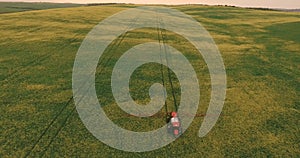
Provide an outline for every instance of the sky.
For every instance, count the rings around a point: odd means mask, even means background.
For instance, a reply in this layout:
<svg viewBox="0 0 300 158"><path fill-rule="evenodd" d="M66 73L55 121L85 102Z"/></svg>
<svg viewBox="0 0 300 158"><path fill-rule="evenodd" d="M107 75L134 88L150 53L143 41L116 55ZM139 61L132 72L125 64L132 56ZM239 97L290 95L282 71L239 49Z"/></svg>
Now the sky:
<svg viewBox="0 0 300 158"><path fill-rule="evenodd" d="M0 0L1 1L14 1L35 2L55 2L64 3L68 2L75 3L107 3L111 2L118 3L128 3L147 4L199 4L220 5L231 5L243 7L254 7L275 8L297 9L299 9L300 7L300 0Z"/></svg>

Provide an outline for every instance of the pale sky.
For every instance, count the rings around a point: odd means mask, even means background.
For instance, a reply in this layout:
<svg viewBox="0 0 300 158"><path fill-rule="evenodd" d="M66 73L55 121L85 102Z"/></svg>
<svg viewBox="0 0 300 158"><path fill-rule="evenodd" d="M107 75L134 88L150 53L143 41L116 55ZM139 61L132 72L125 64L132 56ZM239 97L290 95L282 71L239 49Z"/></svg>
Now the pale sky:
<svg viewBox="0 0 300 158"><path fill-rule="evenodd" d="M277 8L286 8L291 9L300 8L300 0L146 0L96 0L0 0L1 1L14 1L35 2L58 2L62 3L66 2L79 3L105 3L109 2L120 3L127 3L148 4L200 4L219 5L217 4L226 5L231 5L245 7L256 7Z"/></svg>

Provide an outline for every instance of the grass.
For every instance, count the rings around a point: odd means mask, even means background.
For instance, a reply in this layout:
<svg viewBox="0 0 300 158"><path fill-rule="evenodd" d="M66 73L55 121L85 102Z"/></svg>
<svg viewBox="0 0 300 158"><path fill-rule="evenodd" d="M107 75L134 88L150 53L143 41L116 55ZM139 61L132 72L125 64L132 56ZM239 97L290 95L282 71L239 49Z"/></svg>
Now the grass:
<svg viewBox="0 0 300 158"><path fill-rule="evenodd" d="M219 48L225 63L228 82L226 101L222 114L213 130L204 138L197 137L199 127L202 121L210 99L210 80L207 67L202 58L185 39L171 32L167 32L168 43L183 53L191 62L197 73L201 89L200 105L195 119L184 135L174 142L163 148L154 151L142 153L128 153L111 148L100 142L90 134L82 123L76 111L72 98L72 69L76 53L82 41L86 35L94 26L107 17L128 7L117 6L99 6L53 9L4 14L0 14L0 55L0 95L1 115L0 126L0 157L23 157L30 151L30 157L42 156L53 157L100 157L200 157L258 157L296 157L300 154L299 139L299 115L300 38L298 29L300 13L270 11L225 7L192 5L184 6L173 6L198 20L211 34ZM117 40L109 46L113 48L113 53L106 51L100 61L97 69L96 84L97 95L107 114L115 123L122 127L136 131L148 131L161 126L165 123L165 113L163 108L156 116L145 119L129 116L117 107L112 96L110 88L110 74L115 63L122 53L137 44L150 41L157 41L157 30L150 28L143 28L128 33L117 48L114 44ZM155 70L160 68L160 64L148 64L137 69L133 75L130 86L132 96L138 103L147 103L149 99L148 92L149 86L156 82L161 82L161 73ZM170 84L166 83L168 96L167 104L171 110L173 102ZM176 90L176 99L180 100L179 86L175 75L171 74ZM164 73L168 72L165 66Z"/></svg>
<svg viewBox="0 0 300 158"><path fill-rule="evenodd" d="M20 12L34 10L40 10L56 8L63 8L74 7L83 6L79 4L65 3L51 3L41 2L37 3L19 2L0 2L0 14L3 13L7 13Z"/></svg>

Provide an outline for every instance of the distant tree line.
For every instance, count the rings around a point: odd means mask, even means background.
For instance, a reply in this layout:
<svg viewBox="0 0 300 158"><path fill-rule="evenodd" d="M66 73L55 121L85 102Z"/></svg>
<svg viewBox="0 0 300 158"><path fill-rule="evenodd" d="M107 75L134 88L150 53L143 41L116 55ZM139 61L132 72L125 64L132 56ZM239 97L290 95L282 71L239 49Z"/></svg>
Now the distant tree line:
<svg viewBox="0 0 300 158"><path fill-rule="evenodd" d="M90 3L86 5L89 6L96 6L107 5L111 5L122 4L126 4L124 3Z"/></svg>

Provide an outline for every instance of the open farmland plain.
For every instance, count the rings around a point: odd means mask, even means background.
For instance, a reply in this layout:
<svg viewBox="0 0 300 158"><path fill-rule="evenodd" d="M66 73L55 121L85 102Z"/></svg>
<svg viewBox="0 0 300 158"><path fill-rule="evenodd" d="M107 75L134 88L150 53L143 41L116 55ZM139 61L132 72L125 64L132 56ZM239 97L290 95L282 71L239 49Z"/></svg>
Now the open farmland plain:
<svg viewBox="0 0 300 158"><path fill-rule="evenodd" d="M63 8L74 7L83 6L80 4L62 3L47 3L43 2L37 3L13 2L0 2L0 13L9 13L18 12L34 10L42 10L56 8Z"/></svg>
<svg viewBox="0 0 300 158"><path fill-rule="evenodd" d="M295 157L300 154L300 112L299 94L300 90L300 13L258 10L229 7L192 5L180 6L172 6L196 19L208 30L218 46L223 58L227 74L227 92L225 104L221 115L217 123L210 133L204 138L198 138L198 132L209 103L211 88L209 71L202 57L186 39L174 33L154 28L144 28L127 32L111 43L99 60L96 76L96 89L98 97L108 117L119 126L134 131L149 131L160 127L166 123L166 113L175 110L174 103L180 101L180 86L174 73L169 71L167 67L152 63L139 67L131 77L130 90L132 98L138 103L145 104L149 101L148 89L152 84L164 82L168 93L167 104L167 111L164 108L154 116L147 118L141 118L130 116L120 109L114 100L110 85L110 78L113 67L122 54L135 45L147 42L154 42L163 41L172 46L183 53L197 72L201 93L199 106L196 117L189 128L179 139L165 147L154 151L139 153L124 152L110 147L97 140L85 127L79 117L74 104L72 94L72 72L74 60L78 49L88 32L102 20L118 12L136 6L130 5L111 5L109 6L85 6L73 8L63 8L0 14L0 103L1 107L0 114L0 157L72 157L204 157L243 157L270 156Z"/></svg>

